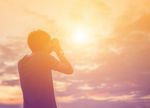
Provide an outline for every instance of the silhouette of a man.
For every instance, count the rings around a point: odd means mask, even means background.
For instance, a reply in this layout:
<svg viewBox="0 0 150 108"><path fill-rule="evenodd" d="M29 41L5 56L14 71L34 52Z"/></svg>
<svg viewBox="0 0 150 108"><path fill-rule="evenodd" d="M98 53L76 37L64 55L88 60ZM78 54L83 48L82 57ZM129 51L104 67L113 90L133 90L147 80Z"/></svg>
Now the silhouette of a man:
<svg viewBox="0 0 150 108"><path fill-rule="evenodd" d="M55 100L53 85L52 75L51 70L53 70L61 72L67 74L72 74L73 72L72 66L71 65L65 57L57 39L51 39L50 35L46 32L41 30L37 30L30 33L28 37L28 45L32 52L30 55L25 55L18 63L18 69L20 77L20 81L23 94L24 104L23 108L57 108ZM51 55L50 54L53 50L56 54L58 58L59 59L57 59Z"/></svg>

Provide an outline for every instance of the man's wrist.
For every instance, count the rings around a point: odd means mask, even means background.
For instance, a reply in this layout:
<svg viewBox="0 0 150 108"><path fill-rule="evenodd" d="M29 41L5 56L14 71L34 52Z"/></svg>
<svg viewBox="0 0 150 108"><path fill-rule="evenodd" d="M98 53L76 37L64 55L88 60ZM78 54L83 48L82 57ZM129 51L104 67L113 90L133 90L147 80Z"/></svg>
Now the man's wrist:
<svg viewBox="0 0 150 108"><path fill-rule="evenodd" d="M64 54L65 53L61 50L60 50L55 53L59 56L63 56Z"/></svg>

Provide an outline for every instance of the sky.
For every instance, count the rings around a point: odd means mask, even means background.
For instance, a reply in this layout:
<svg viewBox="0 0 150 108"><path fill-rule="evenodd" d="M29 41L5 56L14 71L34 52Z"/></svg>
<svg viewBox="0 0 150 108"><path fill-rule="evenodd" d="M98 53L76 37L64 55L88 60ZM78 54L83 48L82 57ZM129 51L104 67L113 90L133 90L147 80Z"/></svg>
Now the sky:
<svg viewBox="0 0 150 108"><path fill-rule="evenodd" d="M20 88L19 79L17 68L17 62L25 55L30 53L26 42L28 34L32 31L39 29L45 30L53 37L59 39L65 54L72 64L74 68L74 73L71 75L64 75L58 72L53 72L55 92L58 108L150 108L150 40L150 0L54 0L0 0L0 75L0 108L22 108L22 93Z"/></svg>

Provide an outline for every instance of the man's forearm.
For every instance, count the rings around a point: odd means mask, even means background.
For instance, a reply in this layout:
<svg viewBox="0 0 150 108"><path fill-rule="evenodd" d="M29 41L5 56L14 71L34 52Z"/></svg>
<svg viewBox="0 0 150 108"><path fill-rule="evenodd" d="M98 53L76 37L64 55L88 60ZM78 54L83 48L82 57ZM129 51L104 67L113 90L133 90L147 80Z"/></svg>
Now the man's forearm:
<svg viewBox="0 0 150 108"><path fill-rule="evenodd" d="M68 74L69 74L73 73L73 69L70 63L64 55L63 51L60 51L56 53L60 61L64 66L65 69Z"/></svg>

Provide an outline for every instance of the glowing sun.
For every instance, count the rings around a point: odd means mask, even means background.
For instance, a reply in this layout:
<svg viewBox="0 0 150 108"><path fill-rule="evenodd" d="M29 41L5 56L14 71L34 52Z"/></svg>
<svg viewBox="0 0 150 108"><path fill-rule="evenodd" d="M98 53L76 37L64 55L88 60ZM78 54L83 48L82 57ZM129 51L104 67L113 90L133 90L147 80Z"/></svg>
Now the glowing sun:
<svg viewBox="0 0 150 108"><path fill-rule="evenodd" d="M87 29L83 28L78 28L74 30L72 35L72 39L75 43L84 44L89 42L90 40L89 31Z"/></svg>

